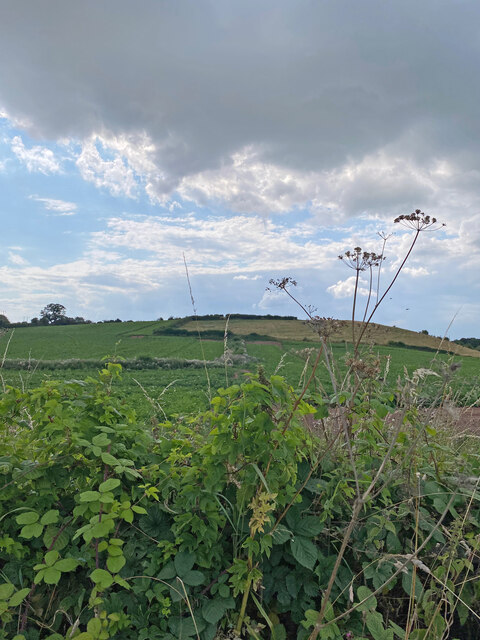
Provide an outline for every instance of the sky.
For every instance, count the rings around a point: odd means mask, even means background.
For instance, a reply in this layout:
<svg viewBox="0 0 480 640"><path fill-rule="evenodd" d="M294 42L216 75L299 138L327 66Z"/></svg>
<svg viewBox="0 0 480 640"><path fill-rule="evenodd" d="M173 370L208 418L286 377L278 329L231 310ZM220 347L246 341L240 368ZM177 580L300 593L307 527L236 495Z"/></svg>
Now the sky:
<svg viewBox="0 0 480 640"><path fill-rule="evenodd" d="M197 312L305 315L283 292L267 291L269 280L288 276L297 280L295 295L319 315L345 319L351 315L354 274L337 256L357 246L379 253L383 244L379 232L388 235L379 291L383 293L412 241L412 233L392 221L419 208L447 226L421 234L408 263L374 317L379 322L452 338L480 336L480 6L477 0L433 0L390 2L383 0L212 0L82 0L2 0L0 10L0 312L15 322L33 318L49 303L63 303L68 314L96 321L115 318L141 320L193 313L185 267L186 261ZM360 280L359 313L367 301L368 282L364 272Z"/></svg>

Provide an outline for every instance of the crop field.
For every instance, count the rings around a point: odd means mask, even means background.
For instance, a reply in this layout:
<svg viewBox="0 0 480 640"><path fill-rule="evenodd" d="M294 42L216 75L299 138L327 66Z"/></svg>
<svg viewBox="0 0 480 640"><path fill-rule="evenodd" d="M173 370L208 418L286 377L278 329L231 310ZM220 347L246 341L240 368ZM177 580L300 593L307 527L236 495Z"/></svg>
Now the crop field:
<svg viewBox="0 0 480 640"><path fill-rule="evenodd" d="M228 345L235 353L239 348L251 357L251 361L225 368L221 363L208 367L208 377L200 361L195 368L180 368L181 361L167 369L151 366L151 358L173 358L179 360L211 361L222 356L224 349L223 339L198 339L196 323L182 324L182 328L193 329L191 336L153 335L154 331L163 330L172 325L171 321L108 323L65 326L19 328L0 337L0 354L8 348L2 376L3 383L30 389L36 386L44 379L84 379L97 373L103 358L114 359L121 363L123 359L138 361L134 370L125 367L121 380L116 382L118 391L135 401L139 416L151 418L178 413L189 413L207 405L209 398L218 388L243 381L247 372L255 372L261 364L268 376L277 371L284 376L294 388L298 387L313 362L318 344L310 328L300 321L282 320L232 320L228 328L241 336L250 333L271 336L271 340L252 341L229 338ZM453 362L458 368L450 383L459 404L475 404L480 396L480 361L477 352L465 349L473 358L377 344L369 348L371 353L380 359L381 377L389 369L385 384L394 389L398 377L420 368L432 368L440 375L450 375L449 367ZM334 343L331 348L342 375L348 343ZM327 393L333 392L325 364L320 364L317 376ZM200 321L200 330L225 328L223 321ZM431 376L429 380L430 397L434 397L442 378ZM22 369L12 368L18 359L32 361L31 367L23 363ZM80 360L75 368L69 367L67 360ZM371 330L383 337L386 328ZM405 338L409 332L393 336Z"/></svg>

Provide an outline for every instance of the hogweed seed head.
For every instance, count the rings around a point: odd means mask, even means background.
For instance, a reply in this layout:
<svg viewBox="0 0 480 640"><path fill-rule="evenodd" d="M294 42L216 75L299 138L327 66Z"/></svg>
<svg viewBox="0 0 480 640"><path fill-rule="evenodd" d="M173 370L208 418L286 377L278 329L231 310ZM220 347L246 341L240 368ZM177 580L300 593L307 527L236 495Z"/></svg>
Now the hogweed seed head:
<svg viewBox="0 0 480 640"><path fill-rule="evenodd" d="M344 262L349 267L356 271L363 271L369 268L378 267L385 258L384 257L373 252L362 251L361 247L355 247L353 251L347 250L344 255L339 255L338 258Z"/></svg>
<svg viewBox="0 0 480 640"><path fill-rule="evenodd" d="M394 221L394 223L398 223L407 228L409 228L419 232L428 229L435 230L445 226L445 223L438 223L437 219L426 214L419 209L417 209L410 214L404 214L397 217Z"/></svg>

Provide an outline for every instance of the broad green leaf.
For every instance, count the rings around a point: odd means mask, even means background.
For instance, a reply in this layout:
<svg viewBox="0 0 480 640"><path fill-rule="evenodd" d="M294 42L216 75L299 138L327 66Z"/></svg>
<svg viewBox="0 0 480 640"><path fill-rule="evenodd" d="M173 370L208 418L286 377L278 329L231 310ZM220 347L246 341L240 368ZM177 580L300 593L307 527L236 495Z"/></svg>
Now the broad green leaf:
<svg viewBox="0 0 480 640"><path fill-rule="evenodd" d="M79 562L73 558L66 558L60 560L55 563L54 568L62 572L69 572L75 570L79 564Z"/></svg>
<svg viewBox="0 0 480 640"><path fill-rule="evenodd" d="M174 578L176 574L175 566L173 562L168 562L163 568L158 575L158 578L161 579L166 580Z"/></svg>
<svg viewBox="0 0 480 640"><path fill-rule="evenodd" d="M121 548L117 546L112 545L108 545L108 552L109 556L119 556L123 555L123 552ZM106 541L101 541L106 545L100 550L104 551L107 547L107 545Z"/></svg>
<svg viewBox="0 0 480 640"><path fill-rule="evenodd" d="M205 578L204 574L202 572L194 570L189 570L182 578L183 582L188 585L193 586L199 586L204 582Z"/></svg>
<svg viewBox="0 0 480 640"><path fill-rule="evenodd" d="M184 552L180 552L176 554L174 560L175 568L178 576L180 576L183 580L183 576L192 569L195 561L195 555L192 553Z"/></svg>
<svg viewBox="0 0 480 640"><path fill-rule="evenodd" d="M8 603L9 607L14 607L20 605L21 603L24 599L29 593L30 592L30 588L25 588L16 592L10 599Z"/></svg>
<svg viewBox="0 0 480 640"><path fill-rule="evenodd" d="M5 583L0 585L0 600L7 600L12 595L15 590L15 586L11 583Z"/></svg>
<svg viewBox="0 0 480 640"><path fill-rule="evenodd" d="M393 640L393 629L385 629L384 627L382 614L378 612L368 612L365 619L366 625L368 629L374 640Z"/></svg>
<svg viewBox="0 0 480 640"><path fill-rule="evenodd" d="M311 570L312 570L316 562L318 554L317 546L307 538L300 536L296 536L291 542L291 551L296 561L303 566Z"/></svg>
<svg viewBox="0 0 480 640"><path fill-rule="evenodd" d="M130 509L126 509L121 512L120 515L127 523L131 524L133 521L133 511L129 508Z"/></svg>
<svg viewBox="0 0 480 640"><path fill-rule="evenodd" d="M41 569L43 570L38 571L34 578L34 582L35 584L39 584L43 579L45 571L45 569Z"/></svg>
<svg viewBox="0 0 480 640"><path fill-rule="evenodd" d="M57 584L61 577L61 572L55 568L53 567L48 567L48 568L44 570L43 577L44 582L47 584Z"/></svg>
<svg viewBox="0 0 480 640"><path fill-rule="evenodd" d="M111 574L107 571L102 569L95 569L90 575L91 580L101 589L109 588L113 582L113 578Z"/></svg>
<svg viewBox="0 0 480 640"><path fill-rule="evenodd" d="M59 554L57 551L53 550L46 553L44 558L44 562L47 567L49 567L53 566L58 559L59 558Z"/></svg>
<svg viewBox="0 0 480 640"><path fill-rule="evenodd" d="M283 544L289 540L293 537L293 533L289 529L284 526L280 524L275 530L272 536L274 545Z"/></svg>
<svg viewBox="0 0 480 640"><path fill-rule="evenodd" d="M118 556L109 556L106 563L109 570L113 573L118 573L122 569L126 562L125 557L122 555Z"/></svg>
<svg viewBox="0 0 480 640"><path fill-rule="evenodd" d="M377 601L375 596L371 595L372 591L367 587L362 585L358 587L357 592L357 596L360 602L367 598L368 598L362 605L356 606L356 610L361 611L365 611L372 610L376 609L377 605Z"/></svg>
<svg viewBox="0 0 480 640"><path fill-rule="evenodd" d="M27 525L35 523L39 520L39 514L33 511L28 511L23 513L22 513L16 517L16 520L17 524L23 525Z"/></svg>
<svg viewBox="0 0 480 640"><path fill-rule="evenodd" d="M93 437L92 442L93 445L98 446L107 446L111 442L107 435L104 432Z"/></svg>
<svg viewBox="0 0 480 640"><path fill-rule="evenodd" d="M53 524L57 522L59 517L59 511L57 510L48 510L42 517L40 521L41 525L48 525Z"/></svg>
<svg viewBox="0 0 480 640"><path fill-rule="evenodd" d="M104 492L111 491L118 487L121 483L119 479L115 478L110 478L100 484L99 487L99 491L103 493Z"/></svg>
<svg viewBox="0 0 480 640"><path fill-rule="evenodd" d="M319 517L313 516L308 516L301 519L296 523L294 530L295 535L300 535L308 537L312 537L316 536L323 530L324 524L320 521Z"/></svg>
<svg viewBox="0 0 480 640"><path fill-rule="evenodd" d="M131 507L133 511L139 514L146 514L147 512L147 510L145 508L135 505Z"/></svg>
<svg viewBox="0 0 480 640"><path fill-rule="evenodd" d="M98 636L102 630L102 626L101 622L99 618L93 618L88 621L87 626L87 631L94 636Z"/></svg>
<svg viewBox="0 0 480 640"><path fill-rule="evenodd" d="M92 502L97 501L101 499L101 494L97 491L86 491L81 493L79 497L81 503L82 502Z"/></svg>
<svg viewBox="0 0 480 640"><path fill-rule="evenodd" d="M118 461L115 457L110 454L106 452L105 452L101 454L101 458L104 463L108 465L117 465Z"/></svg>
<svg viewBox="0 0 480 640"><path fill-rule="evenodd" d="M33 524L25 525L20 532L19 536L27 539L36 538L40 536L43 531L43 526L39 523L35 523Z"/></svg>
<svg viewBox="0 0 480 640"><path fill-rule="evenodd" d="M205 620L211 624L217 624L221 619L225 613L226 609L224 603L224 602L221 598L218 598L207 601L202 608L202 615Z"/></svg>

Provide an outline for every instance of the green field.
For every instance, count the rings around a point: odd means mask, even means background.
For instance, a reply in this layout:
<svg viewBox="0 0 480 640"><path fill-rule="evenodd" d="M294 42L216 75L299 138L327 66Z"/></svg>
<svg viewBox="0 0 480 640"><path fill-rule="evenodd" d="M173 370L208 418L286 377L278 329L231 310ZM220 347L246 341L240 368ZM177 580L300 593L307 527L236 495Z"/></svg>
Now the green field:
<svg viewBox="0 0 480 640"><path fill-rule="evenodd" d="M208 404L209 388L206 371L199 362L196 368L180 368L178 362L168 369L152 367L151 358L174 358L181 361L194 359L211 361L223 354L224 344L222 340L200 340L194 332L191 337L153 335L154 330L160 330L172 325L171 321L156 321L20 328L4 333L0 338L0 350L1 356L8 349L2 375L3 383L28 388L36 386L44 379L82 379L96 374L104 357L132 360L138 359L135 369L125 368L121 381L117 383L120 391L135 401L140 416L153 419L174 413L188 413ZM308 350L317 348L318 344L310 330L298 321L264 320L231 322L230 329L245 334L254 330L262 335L271 336L273 340L239 342L239 338L231 339L229 345L234 351L243 350L254 359L247 364L230 366L226 370L221 364L208 368L211 394L219 387L243 380L246 371L255 372L261 364L268 375L277 370L296 388L300 383L307 363ZM453 389L460 404L474 404L480 396L480 360L474 357L466 357L381 345L375 345L369 349L380 357L382 372L390 358L387 386L394 388L398 377L404 375L404 367L411 374L415 369L432 367L440 372L443 363L455 362L461 365L452 382ZM349 344L332 344L334 358L341 369ZM328 394L332 389L325 365L321 363L317 376ZM219 322L199 322L200 329L218 328ZM24 363L22 369L11 369L19 359L32 361L30 367ZM430 388L434 390L440 383L440 379L429 377ZM72 369L66 362L72 358L83 361ZM300 326L304 328L295 341L291 337ZM181 328L192 326L184 323Z"/></svg>

